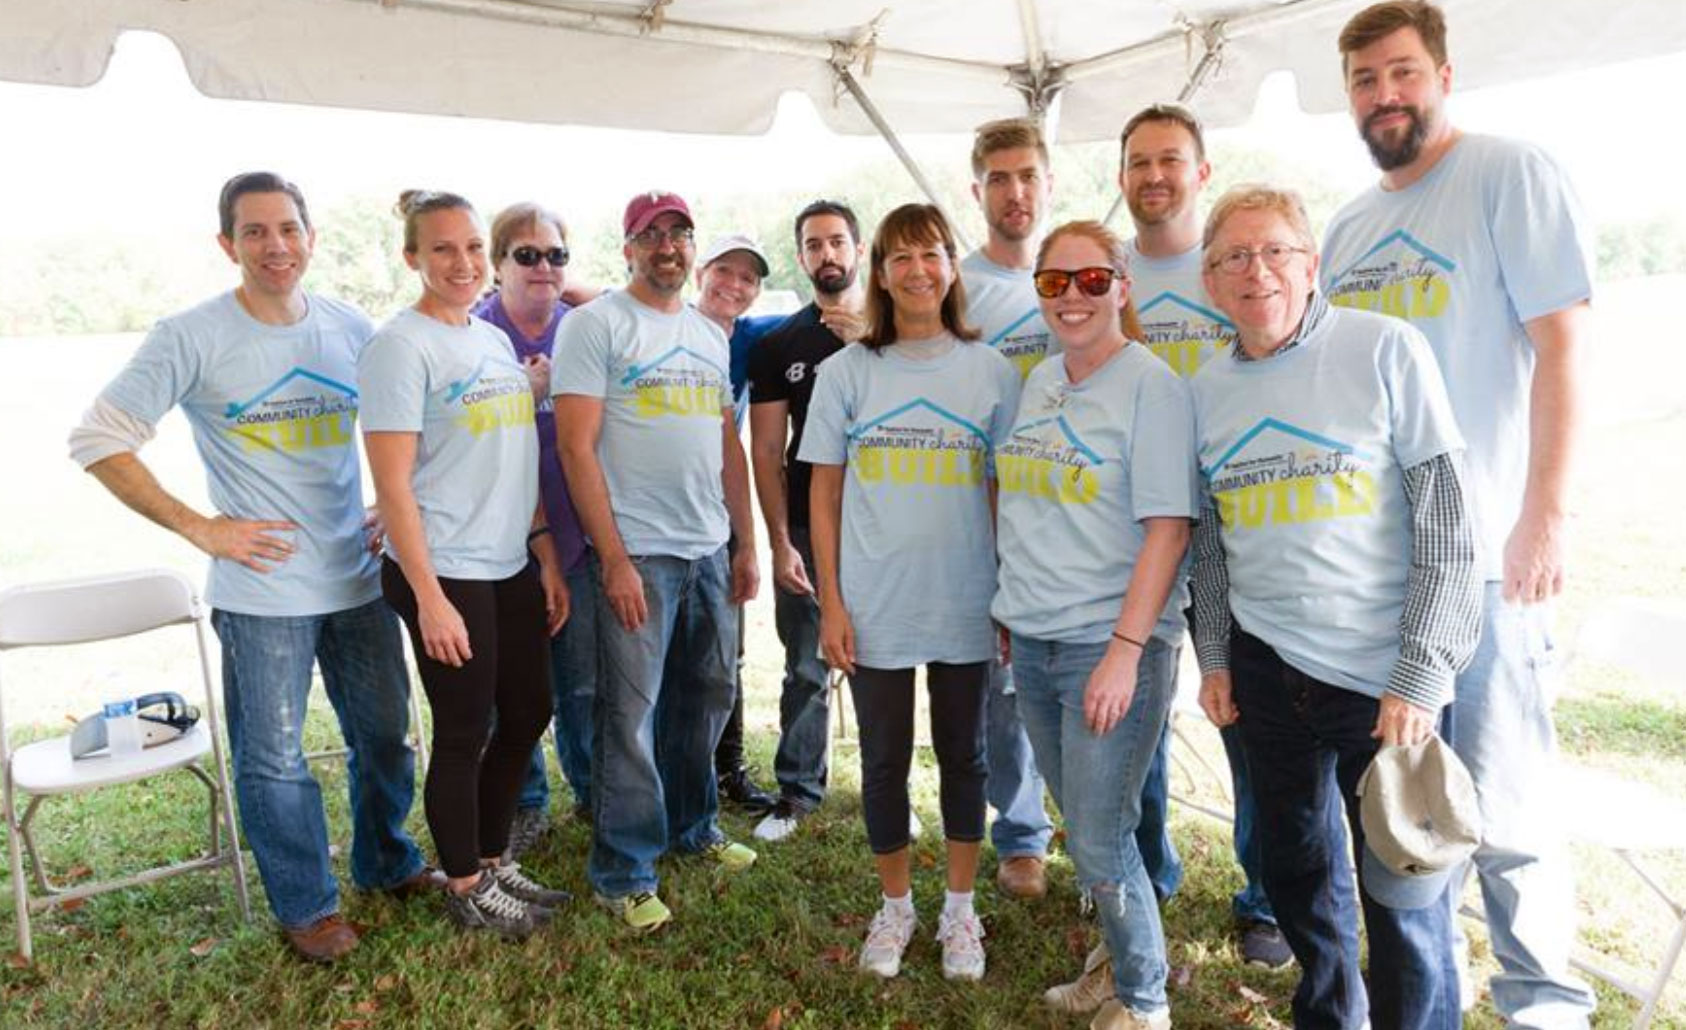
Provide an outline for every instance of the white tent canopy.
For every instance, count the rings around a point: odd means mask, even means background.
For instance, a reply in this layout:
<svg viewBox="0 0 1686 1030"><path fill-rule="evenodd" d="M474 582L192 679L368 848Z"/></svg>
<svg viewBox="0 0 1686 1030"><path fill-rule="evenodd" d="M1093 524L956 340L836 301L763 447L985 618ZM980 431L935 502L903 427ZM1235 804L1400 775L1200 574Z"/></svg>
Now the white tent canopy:
<svg viewBox="0 0 1686 1030"><path fill-rule="evenodd" d="M119 34L130 29L160 32L174 41L198 90L215 97L667 131L755 134L769 129L780 93L806 92L830 128L844 133L964 131L990 118L1056 107L1058 138L1070 141L1111 137L1130 111L1152 101L1191 95L1205 120L1217 126L1246 119L1261 79L1282 68L1296 75L1302 108L1319 113L1343 106L1334 37L1361 0L895 0L474 0L0 0L0 79L85 87L102 77ZM1676 0L1600 3L1577 0L1445 0L1458 84L1466 88L1686 49L1686 5Z"/></svg>

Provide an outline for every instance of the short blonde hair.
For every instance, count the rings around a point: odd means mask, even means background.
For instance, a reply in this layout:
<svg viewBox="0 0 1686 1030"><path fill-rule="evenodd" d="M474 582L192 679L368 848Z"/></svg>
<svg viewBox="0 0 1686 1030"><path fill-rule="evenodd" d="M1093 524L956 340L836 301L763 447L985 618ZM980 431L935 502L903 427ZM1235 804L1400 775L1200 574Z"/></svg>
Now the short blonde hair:
<svg viewBox="0 0 1686 1030"><path fill-rule="evenodd" d="M1206 220L1202 243L1203 252L1209 252L1225 221L1234 214L1244 211L1263 211L1276 214L1286 222L1299 243L1315 254L1317 247L1301 195L1295 190L1258 183L1249 183L1235 186L1223 194L1215 203Z"/></svg>

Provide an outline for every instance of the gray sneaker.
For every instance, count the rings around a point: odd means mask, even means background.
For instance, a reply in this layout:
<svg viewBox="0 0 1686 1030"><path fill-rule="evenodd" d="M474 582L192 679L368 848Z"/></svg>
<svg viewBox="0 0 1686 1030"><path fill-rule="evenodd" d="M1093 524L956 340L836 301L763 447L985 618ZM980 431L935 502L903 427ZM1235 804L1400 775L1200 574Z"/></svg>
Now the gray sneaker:
<svg viewBox="0 0 1686 1030"><path fill-rule="evenodd" d="M516 862L527 852L539 844L549 829L549 813L545 807L517 808L511 825L508 843L503 857L506 863Z"/></svg>
<svg viewBox="0 0 1686 1030"><path fill-rule="evenodd" d="M566 890L547 888L523 874L519 863L507 861L500 865L487 867L487 871L497 880L499 886L504 893L529 905L551 910L561 907L572 900L572 895Z"/></svg>
<svg viewBox="0 0 1686 1030"><path fill-rule="evenodd" d="M548 910L535 909L504 892L494 876L484 873L472 888L463 893L445 892L447 914L460 926L466 929L486 929L512 939L521 939L531 934L543 921L536 913L543 911L548 917Z"/></svg>

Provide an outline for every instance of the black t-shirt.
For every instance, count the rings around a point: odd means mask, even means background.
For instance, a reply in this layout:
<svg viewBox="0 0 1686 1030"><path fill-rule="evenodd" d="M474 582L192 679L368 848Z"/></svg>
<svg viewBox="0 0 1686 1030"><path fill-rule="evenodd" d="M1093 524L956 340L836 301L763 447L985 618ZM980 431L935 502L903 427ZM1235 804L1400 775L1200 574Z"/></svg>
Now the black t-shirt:
<svg viewBox="0 0 1686 1030"><path fill-rule="evenodd" d="M750 404L784 401L789 405L790 437L786 452L787 520L789 528L806 530L809 526L810 465L797 459L814 384L816 366L842 348L845 344L819 321L818 305L811 303L765 335L750 351L748 369Z"/></svg>

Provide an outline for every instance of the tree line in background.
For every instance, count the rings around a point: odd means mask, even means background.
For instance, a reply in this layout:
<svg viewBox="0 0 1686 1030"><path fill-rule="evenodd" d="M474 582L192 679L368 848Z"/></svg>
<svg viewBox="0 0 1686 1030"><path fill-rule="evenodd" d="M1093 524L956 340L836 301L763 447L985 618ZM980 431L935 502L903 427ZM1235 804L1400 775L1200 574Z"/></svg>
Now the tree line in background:
<svg viewBox="0 0 1686 1030"><path fill-rule="evenodd" d="M145 331L159 318L229 287L235 276L222 254L203 236L165 238L129 236L103 228L0 254L0 336L40 336ZM792 218L807 202L822 196L846 201L857 211L867 237L880 218L897 205L922 198L900 165L888 157L821 180L812 189L690 197L702 242L715 233L746 231L760 238L773 265L765 290L789 290L806 299L810 287L797 264ZM400 256L401 226L387 197L359 197L316 213L318 241L307 284L310 289L353 302L380 320L414 299L417 284ZM1686 271L1686 220L1675 214L1601 226L1597 242L1599 279L1606 281ZM1100 218L1116 199L1117 146L1113 142L1056 147L1053 160L1056 187L1052 224L1074 218ZM1345 198L1317 170L1256 151L1219 144L1212 149L1214 175L1207 198L1240 181L1291 183L1301 190L1318 231ZM573 259L568 271L574 281L613 286L625 281L618 211L570 211L565 197L533 197L556 208L568 222ZM970 171L963 152L954 161L927 163L926 172L971 241L981 241L985 230L970 192ZM499 205L471 196L489 221ZM1127 226L1127 214L1121 211L1113 226Z"/></svg>

